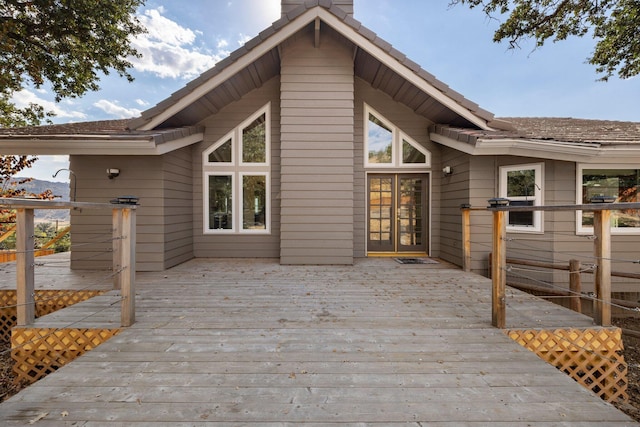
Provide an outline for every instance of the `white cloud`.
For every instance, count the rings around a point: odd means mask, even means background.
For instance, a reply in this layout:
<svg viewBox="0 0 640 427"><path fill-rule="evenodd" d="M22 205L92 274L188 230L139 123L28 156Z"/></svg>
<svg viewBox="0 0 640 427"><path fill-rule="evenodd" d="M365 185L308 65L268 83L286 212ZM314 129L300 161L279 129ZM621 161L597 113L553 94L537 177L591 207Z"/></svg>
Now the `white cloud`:
<svg viewBox="0 0 640 427"><path fill-rule="evenodd" d="M55 112L56 118L77 119L86 119L87 115L79 111L74 111L62 108L61 104L45 99L28 89L24 89L14 93L12 97L12 102L19 108L23 108L32 103L40 105L47 111ZM72 103L68 103L69 106L73 105Z"/></svg>
<svg viewBox="0 0 640 427"><path fill-rule="evenodd" d="M137 99L135 100L136 104L137 104L143 107L145 107L149 105L149 102L146 101L141 99Z"/></svg>
<svg viewBox="0 0 640 427"><path fill-rule="evenodd" d="M241 34L239 35L238 44L240 46L242 46L252 39L253 37L250 36L245 34Z"/></svg>
<svg viewBox="0 0 640 427"><path fill-rule="evenodd" d="M143 57L131 59L135 69L142 72L150 72L161 78L192 78L212 67L223 57L219 55L213 55L201 52L198 48L193 47L196 37L196 33L163 16L163 8L146 10L139 18L141 22L147 29L148 33L139 36L132 41L133 45Z"/></svg>
<svg viewBox="0 0 640 427"><path fill-rule="evenodd" d="M133 108L129 108L123 107L113 102L106 100L102 99L94 103L93 106L103 111L108 114L121 119L135 117L139 116L141 112L140 110Z"/></svg>

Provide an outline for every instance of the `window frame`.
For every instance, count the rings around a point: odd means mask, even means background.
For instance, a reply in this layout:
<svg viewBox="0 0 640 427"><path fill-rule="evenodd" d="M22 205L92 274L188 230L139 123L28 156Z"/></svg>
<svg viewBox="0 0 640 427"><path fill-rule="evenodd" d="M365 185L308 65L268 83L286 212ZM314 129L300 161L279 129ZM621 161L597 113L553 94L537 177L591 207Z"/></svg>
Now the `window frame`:
<svg viewBox="0 0 640 427"><path fill-rule="evenodd" d="M271 103L269 102L209 147L202 152L203 187L203 231L204 235L237 234L247 235L252 234L271 234ZM211 229L209 206L210 202L209 187L209 176L232 176L232 229ZM265 176L265 229L244 229L244 190L243 186L244 176ZM264 113L265 117L265 162L257 163L243 162L243 143L242 138L244 129ZM231 138L232 150L232 162L209 162L209 155L218 148L229 140Z"/></svg>
<svg viewBox="0 0 640 427"><path fill-rule="evenodd" d="M417 142L389 120L367 104L365 102L364 107L364 130L363 134L364 140L364 167L374 169L413 169L420 168L422 169L431 167L431 155L430 151ZM392 136L391 149L391 163L373 163L369 162L369 116L372 115L391 131ZM403 141L407 142L414 148L422 153L425 157L425 163L404 163L403 152Z"/></svg>
<svg viewBox="0 0 640 427"><path fill-rule="evenodd" d="M576 171L576 204L584 204L583 199L583 171L586 169L627 170L640 170L640 166L637 164L583 164L577 164ZM576 213L576 235L591 235L594 233L593 226L584 226L582 223L582 210L578 210ZM640 227L618 227L612 224L611 227L611 233L618 235L640 235Z"/></svg>
<svg viewBox="0 0 640 427"><path fill-rule="evenodd" d="M499 194L501 198L513 199L508 197L508 173L513 171L534 170L535 175L534 184L534 190L535 194L533 200L533 206L541 206L544 202L543 180L544 167L544 163L530 163L528 164L507 165L499 167ZM533 211L533 224L530 226L514 225L510 225L508 217L509 213L507 213L506 224L506 231L514 233L533 233L537 234L544 233L544 218L542 210ZM520 198L528 196L517 196Z"/></svg>

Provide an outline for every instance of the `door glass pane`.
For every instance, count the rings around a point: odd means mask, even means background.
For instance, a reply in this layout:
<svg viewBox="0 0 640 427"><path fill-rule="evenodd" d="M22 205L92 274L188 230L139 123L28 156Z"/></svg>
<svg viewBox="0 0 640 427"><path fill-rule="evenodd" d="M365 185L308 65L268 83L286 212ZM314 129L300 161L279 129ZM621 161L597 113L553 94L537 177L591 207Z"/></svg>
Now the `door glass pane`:
<svg viewBox="0 0 640 427"><path fill-rule="evenodd" d="M266 163L266 115L264 113L242 131L242 157L244 163Z"/></svg>
<svg viewBox="0 0 640 427"><path fill-rule="evenodd" d="M213 175L209 177L209 229L230 230L233 228L233 222L232 177L228 175Z"/></svg>
<svg viewBox="0 0 640 427"><path fill-rule="evenodd" d="M243 229L248 230L262 230L266 229L266 177L262 175L256 176L251 176L245 175L243 178Z"/></svg>
<svg viewBox="0 0 640 427"><path fill-rule="evenodd" d="M231 163L232 159L232 140L230 139L221 145L208 156L208 162L213 163Z"/></svg>
<svg viewBox="0 0 640 427"><path fill-rule="evenodd" d="M402 178L400 184L398 217L399 229L399 244L402 246L419 246L423 244L424 235L423 232L423 182L421 178Z"/></svg>
<svg viewBox="0 0 640 427"><path fill-rule="evenodd" d="M405 140L404 139L402 144L403 150L403 164L422 164L426 163L426 155L412 145L412 144Z"/></svg>
<svg viewBox="0 0 640 427"><path fill-rule="evenodd" d="M367 138L368 162L374 164L392 164L392 154L393 134L391 130L372 114L370 114L368 123Z"/></svg>
<svg viewBox="0 0 640 427"><path fill-rule="evenodd" d="M371 178L369 192L369 238L371 243L386 244L391 244L392 223L393 219L392 212L393 202L392 191L393 185L392 178Z"/></svg>

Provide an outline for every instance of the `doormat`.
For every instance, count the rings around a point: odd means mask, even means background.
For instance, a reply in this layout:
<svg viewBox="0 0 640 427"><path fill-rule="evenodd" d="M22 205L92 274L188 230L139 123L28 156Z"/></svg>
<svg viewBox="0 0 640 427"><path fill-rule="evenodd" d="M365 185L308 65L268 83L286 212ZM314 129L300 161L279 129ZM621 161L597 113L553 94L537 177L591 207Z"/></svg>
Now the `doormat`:
<svg viewBox="0 0 640 427"><path fill-rule="evenodd" d="M438 261L434 260L430 258L394 258L394 260L401 264L438 264Z"/></svg>

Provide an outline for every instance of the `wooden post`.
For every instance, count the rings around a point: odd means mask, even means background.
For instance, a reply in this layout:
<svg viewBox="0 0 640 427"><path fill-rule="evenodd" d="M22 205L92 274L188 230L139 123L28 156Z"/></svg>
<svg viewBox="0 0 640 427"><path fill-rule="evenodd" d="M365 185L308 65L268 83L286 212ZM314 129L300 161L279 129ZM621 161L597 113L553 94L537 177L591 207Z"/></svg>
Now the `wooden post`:
<svg viewBox="0 0 640 427"><path fill-rule="evenodd" d="M122 302L121 303L121 326L126 327L131 326L135 321L135 255L136 237L135 233L136 229L136 213L135 208L123 208L114 210L121 210L120 214L113 213L113 217L119 221L117 228L122 232L116 241L120 243L118 251L119 258L119 262L114 260L114 265L119 263L120 267L117 271L118 281L120 286Z"/></svg>
<svg viewBox="0 0 640 427"><path fill-rule="evenodd" d="M594 212L594 231L595 237L594 246L594 252L597 264L595 275L595 290L596 296L594 318L595 322L601 326L611 326L611 233L610 226L611 210L599 210Z"/></svg>
<svg viewBox="0 0 640 427"><path fill-rule="evenodd" d="M469 205L461 205L462 223L462 235L463 257L463 271L467 272L471 272L471 233L470 216L471 210Z"/></svg>
<svg viewBox="0 0 640 427"><path fill-rule="evenodd" d="M16 265L17 287L17 326L25 326L33 323L35 319L35 303L34 299L35 287L34 262L34 209L19 208L17 212L16 245Z"/></svg>
<svg viewBox="0 0 640 427"><path fill-rule="evenodd" d="M112 209L112 234L113 238L112 243L112 271L114 272L113 281L113 289L117 290L121 289L121 277L120 271L122 266L121 261L121 248L122 244L121 240L122 232L122 209Z"/></svg>
<svg viewBox="0 0 640 427"><path fill-rule="evenodd" d="M493 211L493 242L491 272L492 282L492 325L497 328L504 329L506 325L506 211Z"/></svg>
<svg viewBox="0 0 640 427"><path fill-rule="evenodd" d="M581 274L580 276L581 265L580 261L572 259L569 263L569 279L571 295L570 300L570 308L578 313L582 313L581 304Z"/></svg>

